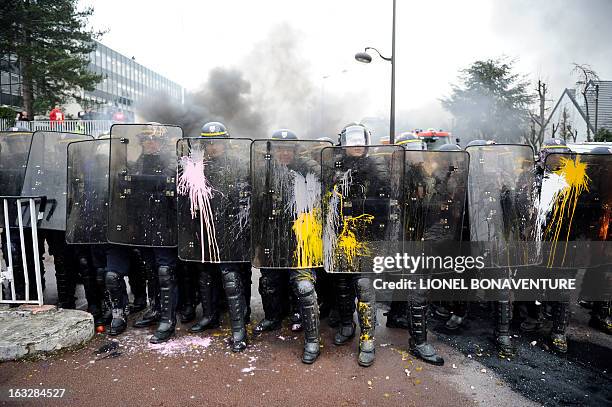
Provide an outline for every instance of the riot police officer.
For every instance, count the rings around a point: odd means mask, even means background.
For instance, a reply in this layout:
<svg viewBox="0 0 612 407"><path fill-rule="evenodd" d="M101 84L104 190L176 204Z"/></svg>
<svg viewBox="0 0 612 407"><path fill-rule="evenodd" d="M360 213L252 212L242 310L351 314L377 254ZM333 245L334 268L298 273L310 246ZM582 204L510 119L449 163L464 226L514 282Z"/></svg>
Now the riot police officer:
<svg viewBox="0 0 612 407"><path fill-rule="evenodd" d="M251 264L247 262L226 262L222 260L218 263L202 263L197 265L198 285L202 307L202 319L190 328L190 332L199 332L219 326L219 283L221 283L227 300L232 331L231 350L237 352L244 350L247 344L246 324L250 316ZM210 144L206 146L206 150L208 158L207 165L211 172L218 171L230 171L231 167L237 165L232 162L230 157L225 154L226 144L221 142L215 143L214 138L231 138L224 124L217 122L209 122L202 127L201 138L210 138Z"/></svg>
<svg viewBox="0 0 612 407"><path fill-rule="evenodd" d="M292 292L293 296L297 302L305 336L302 362L308 364L313 363L319 355L320 351L318 299L315 289L316 274L313 268L303 267L294 267L278 268L260 267L261 274L259 287L265 314L264 319L259 322L254 329L254 333L259 334L263 332L278 329L288 306L288 287ZM274 132L271 137L271 141L265 144L274 145L275 156L269 158L270 167L266 167L266 179L281 175L286 176L289 184L295 183L298 176L306 179L309 175L318 178L320 171L320 164L308 156L300 155L298 149L297 136L291 130L282 129ZM278 227L284 230L291 230L296 219L288 219L286 211L280 211L275 218ZM287 249L291 244L286 243L292 239L287 239L279 235L272 238L279 241L265 242L275 247L281 247ZM267 200L273 197L267 190L259 199L264 198L263 202L254 202L259 211L263 207L270 208L273 203ZM265 217L273 214L266 213ZM310 202L315 205L319 202ZM273 171L272 166L278 170ZM273 144L276 139L277 143Z"/></svg>

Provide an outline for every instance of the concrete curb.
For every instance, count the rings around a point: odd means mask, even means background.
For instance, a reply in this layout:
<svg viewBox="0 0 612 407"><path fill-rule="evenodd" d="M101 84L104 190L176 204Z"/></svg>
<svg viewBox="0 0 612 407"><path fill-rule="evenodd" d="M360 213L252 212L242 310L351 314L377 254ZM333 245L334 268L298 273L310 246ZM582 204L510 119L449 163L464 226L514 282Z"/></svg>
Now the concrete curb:
<svg viewBox="0 0 612 407"><path fill-rule="evenodd" d="M34 306L21 306L21 307L8 310L0 310L0 361L16 360L25 357L53 352L82 344L92 338L94 334L94 323L92 315L84 311L59 309L53 306L38 307Z"/></svg>

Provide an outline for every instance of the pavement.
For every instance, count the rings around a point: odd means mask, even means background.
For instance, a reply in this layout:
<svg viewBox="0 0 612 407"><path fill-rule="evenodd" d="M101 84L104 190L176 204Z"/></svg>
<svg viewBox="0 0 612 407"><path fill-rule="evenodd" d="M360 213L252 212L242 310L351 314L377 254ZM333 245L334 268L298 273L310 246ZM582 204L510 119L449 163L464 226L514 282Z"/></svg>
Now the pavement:
<svg viewBox="0 0 612 407"><path fill-rule="evenodd" d="M376 363L367 369L357 365L357 340L341 348L332 344L333 330L322 320L322 354L313 366L301 364L302 334L291 332L286 325L281 330L250 339L249 347L244 353L234 354L229 351L226 341L229 331L226 317L222 328L195 335L186 332L190 324L180 324L175 339L165 344L152 346L147 342L153 330L129 329L125 334L113 339L101 334L79 349L61 352L46 357L3 363L0 368L0 405L13 405L15 399L9 399L8 390L18 388L65 388L63 399L38 398L18 401L24 405L76 405L231 406L307 406L501 406L612 405L612 380L610 376L612 338L588 328L586 311L577 307L573 308L570 332L570 352L566 357L553 354L546 348L545 331L517 337L518 353L514 360L502 359L496 353L491 339L492 329L489 310L475 305L471 310L469 327L460 335L450 335L442 330L442 323L434 320L430 324L432 342L445 359L445 366L437 367L422 363L406 352L409 338L407 331L385 328L381 310L378 315ZM257 294L257 274L253 275L253 321L262 316L261 300ZM53 290L52 277L47 276L48 290Z"/></svg>

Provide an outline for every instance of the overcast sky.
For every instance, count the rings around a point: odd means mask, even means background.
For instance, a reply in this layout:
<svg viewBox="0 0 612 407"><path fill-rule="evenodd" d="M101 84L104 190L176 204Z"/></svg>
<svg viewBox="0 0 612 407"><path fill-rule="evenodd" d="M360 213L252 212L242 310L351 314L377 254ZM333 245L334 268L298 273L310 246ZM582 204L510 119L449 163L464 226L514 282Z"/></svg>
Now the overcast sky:
<svg viewBox="0 0 612 407"><path fill-rule="evenodd" d="M285 22L298 32L300 61L313 84L323 94L342 94L349 89L357 90L368 99L366 116L387 115L390 77L390 64L376 57L368 65L355 62L354 54L367 46L377 47L385 56L391 52L391 0L238 1L234 0L215 1L157 0L142 1L110 0L83 0L81 5L94 5L95 12L91 22L95 28L109 30L101 42L190 89L195 89L207 79L209 70L217 66L244 66L246 56L251 54L254 46L265 39L273 27ZM590 63L604 79L612 79L612 23L612 0L587 0L541 1L513 0L431 1L397 0L396 73L397 111L439 110L438 99L450 93L450 83L456 81L458 71L478 59L506 56L517 59L517 69L537 81L538 76L549 82L552 98L556 99L564 87L571 86L574 80L570 75L572 62ZM436 123L423 123L423 127L442 126Z"/></svg>

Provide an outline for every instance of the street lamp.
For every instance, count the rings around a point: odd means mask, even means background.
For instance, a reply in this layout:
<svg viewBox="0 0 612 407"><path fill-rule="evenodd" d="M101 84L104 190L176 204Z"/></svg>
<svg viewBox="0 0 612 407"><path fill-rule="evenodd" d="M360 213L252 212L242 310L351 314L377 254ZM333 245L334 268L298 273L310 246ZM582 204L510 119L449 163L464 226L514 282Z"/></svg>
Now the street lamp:
<svg viewBox="0 0 612 407"><path fill-rule="evenodd" d="M376 52L383 60L391 62L391 91L390 114L390 144L395 144L395 30L396 0L393 0L392 25L392 50L391 57L384 57L376 48L370 47L366 47L363 52L355 53L355 59L359 62L366 63L370 63L372 59L371 55L366 52L369 50L377 51Z"/></svg>

